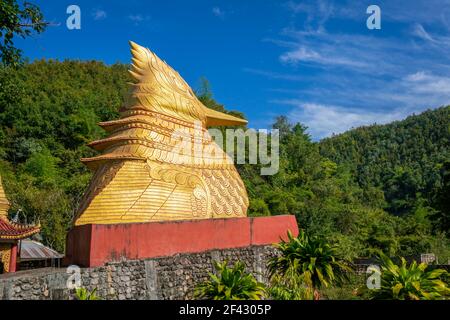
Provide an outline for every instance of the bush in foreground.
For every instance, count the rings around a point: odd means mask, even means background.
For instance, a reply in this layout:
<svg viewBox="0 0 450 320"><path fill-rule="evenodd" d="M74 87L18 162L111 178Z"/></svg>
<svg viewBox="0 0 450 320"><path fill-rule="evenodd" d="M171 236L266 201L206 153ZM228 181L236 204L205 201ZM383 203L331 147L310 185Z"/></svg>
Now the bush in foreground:
<svg viewBox="0 0 450 320"><path fill-rule="evenodd" d="M290 285L291 290L303 290L305 285L313 294L315 300L320 298L319 289L328 287L334 284L342 284L347 278L352 271L347 262L337 257L336 250L322 239L308 237L302 230L297 238L288 233L288 241L282 241L275 246L280 250L280 255L271 259L268 265L271 280L283 279L284 283ZM303 287L298 288L300 279L303 284ZM294 277L299 280L293 281ZM306 293L308 297L308 289Z"/></svg>
<svg viewBox="0 0 450 320"><path fill-rule="evenodd" d="M245 271L245 267L244 263L240 262L235 263L233 267L228 267L228 262L226 261L221 263L217 262L214 262L214 266L216 270L216 274L209 273L209 279L196 287L194 294L195 299L196 298L218 300L259 300L263 298L265 294L265 285L257 281L253 275Z"/></svg>
<svg viewBox="0 0 450 320"><path fill-rule="evenodd" d="M380 276L381 281L380 288L369 292L372 299L416 300L430 300L443 299L450 296L450 290L447 284L441 280L444 276L448 275L447 271L440 269L431 270L424 262L419 264L415 261L409 264L402 256L400 265L395 264L390 258L383 254L380 254L381 264L381 272Z"/></svg>

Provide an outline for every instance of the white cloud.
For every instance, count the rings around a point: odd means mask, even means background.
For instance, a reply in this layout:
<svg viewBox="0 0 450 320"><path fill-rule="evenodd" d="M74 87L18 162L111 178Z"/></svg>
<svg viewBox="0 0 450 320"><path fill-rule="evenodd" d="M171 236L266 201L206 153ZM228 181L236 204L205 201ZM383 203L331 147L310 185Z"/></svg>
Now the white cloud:
<svg viewBox="0 0 450 320"><path fill-rule="evenodd" d="M295 100L283 100L274 102L295 106L289 113L288 116L291 121L304 123L309 128L308 131L316 138L321 138L336 134L341 133L351 128L374 124L382 124L401 119L407 116L408 112L404 110L398 109L388 112L382 111L376 112L368 110L347 108L341 106L327 105L312 103L305 103Z"/></svg>
<svg viewBox="0 0 450 320"><path fill-rule="evenodd" d="M280 60L283 62L289 62L310 61L320 61L323 59L321 55L315 51L312 50L304 47L300 47L300 48L285 53L280 56Z"/></svg>
<svg viewBox="0 0 450 320"><path fill-rule="evenodd" d="M222 19L225 17L225 11L219 7L213 7L212 9L212 13L217 17L218 17Z"/></svg>
<svg viewBox="0 0 450 320"><path fill-rule="evenodd" d="M315 63L325 65L339 65L357 67L363 67L366 65L364 63L341 56L331 55L327 55L325 56L318 52L303 46L293 50L286 52L280 56L280 61L288 63L308 62Z"/></svg>
<svg viewBox="0 0 450 320"><path fill-rule="evenodd" d="M134 25L138 25L143 22L146 21L150 20L150 16L146 15L145 16L141 14L132 14L128 16L128 19L135 23L134 24Z"/></svg>
<svg viewBox="0 0 450 320"><path fill-rule="evenodd" d="M259 75L272 79L279 79L291 81L304 81L305 79L303 76L294 74L285 74L269 71L257 69L249 68L244 68L243 71L250 73Z"/></svg>
<svg viewBox="0 0 450 320"><path fill-rule="evenodd" d="M289 1L286 3L286 7L294 13L296 14L301 12L304 13L309 13L313 12L313 6L310 4L303 2L299 2Z"/></svg>
<svg viewBox="0 0 450 320"><path fill-rule="evenodd" d="M414 35L424 40L430 41L434 42L434 40L431 36L424 28L421 24L415 23L413 29L413 35Z"/></svg>
<svg viewBox="0 0 450 320"><path fill-rule="evenodd" d="M382 12L383 19L387 19L393 21L407 23L413 22L423 24L440 24L447 20L450 14L450 0L417 0L413 1L407 0L397 0L395 1L383 1L380 5Z"/></svg>
<svg viewBox="0 0 450 320"><path fill-rule="evenodd" d="M380 80L376 80L372 83L361 78L354 80L343 78L327 79L331 81L324 87L315 87L294 91L285 90L280 92L284 97L288 94L302 97L303 98L279 99L272 99L272 103L291 106L291 110L287 114L291 121L303 123L309 127L309 132L316 139L340 133L355 127L374 124L382 124L402 119L413 113L419 113L426 109L450 104L450 77L435 74L428 71L419 71L408 74L400 79L396 79L390 82ZM341 83L332 84L336 81ZM309 80L315 82L314 78Z"/></svg>
<svg viewBox="0 0 450 320"><path fill-rule="evenodd" d="M295 15L302 13L306 14L306 19L304 19L304 24L305 28L310 29L323 29L323 27L329 18L335 14L335 9L332 3L326 0L309 0L307 1L296 2L294 1L290 1L286 3L286 7Z"/></svg>
<svg viewBox="0 0 450 320"><path fill-rule="evenodd" d="M440 50L447 51L450 47L450 37L445 35L439 34L433 34L433 35L429 32L426 31L424 26L416 23L413 28L412 33L412 35L421 39L433 45L433 49L436 50Z"/></svg>
<svg viewBox="0 0 450 320"><path fill-rule="evenodd" d="M315 1L287 2L290 15L279 36L263 40L278 46L280 50L278 58L282 65L276 71L253 69L249 68L245 71L271 79L294 81L286 84L280 81L270 84L271 102L291 107L288 113L292 120L307 124L314 139L345 131L353 127L375 123L384 123L403 118L412 113L418 113L426 109L450 104L450 57L447 53L450 47L450 0L445 0L441 4L436 0L410 2L406 0L392 1L383 1L379 3L382 10L382 19L392 22L390 27L397 29L368 32L365 28L366 4L347 1L337 3L326 0ZM348 24L340 23L344 19Z"/></svg>
<svg viewBox="0 0 450 320"><path fill-rule="evenodd" d="M285 28L282 33L283 39L264 39L286 49L279 56L280 62L296 64L299 63L307 64L311 67L323 69L328 69L331 67L336 67L345 68L349 71L367 74L373 77L374 76L386 74L401 74L405 70L401 70L407 63L416 64L424 60L410 55L422 50L422 48L415 48L410 44L399 43L398 39L383 37L376 37L371 34L367 35L361 34L339 33L330 33L324 30L300 30L292 28Z"/></svg>
<svg viewBox="0 0 450 320"><path fill-rule="evenodd" d="M145 19L144 18L141 14L132 15L134 14L130 15L127 17L131 20L135 22L141 22Z"/></svg>
<svg viewBox="0 0 450 320"><path fill-rule="evenodd" d="M405 77L405 82L406 80L408 86L417 93L439 96L448 101L450 100L450 77L439 76L428 72L420 71L413 74L410 74Z"/></svg>
<svg viewBox="0 0 450 320"><path fill-rule="evenodd" d="M404 79L407 81L415 82L424 80L428 78L428 77L427 73L423 71L418 71L420 72L415 72L417 73L407 75Z"/></svg>
<svg viewBox="0 0 450 320"><path fill-rule="evenodd" d="M106 11L100 9L96 9L96 11L95 9L92 15L95 21L96 20L101 20L106 19L107 15Z"/></svg>

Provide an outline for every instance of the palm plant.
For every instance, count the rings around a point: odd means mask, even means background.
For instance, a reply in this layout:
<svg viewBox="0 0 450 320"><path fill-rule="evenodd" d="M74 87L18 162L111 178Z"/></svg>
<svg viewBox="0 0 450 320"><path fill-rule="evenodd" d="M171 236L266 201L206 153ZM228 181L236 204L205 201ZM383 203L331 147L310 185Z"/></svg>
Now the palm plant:
<svg viewBox="0 0 450 320"><path fill-rule="evenodd" d="M236 262L232 268L228 268L228 262L219 263L214 261L214 265L217 274L209 273L209 280L206 281L198 285L195 290L194 295L197 298L220 300L259 300L265 295L265 289L264 285L256 280L253 275L245 271L245 265L241 262Z"/></svg>
<svg viewBox="0 0 450 320"><path fill-rule="evenodd" d="M397 265L388 257L381 253L380 256L381 263L380 288L371 290L370 294L372 299L387 299L410 300L430 300L441 299L450 296L450 290L447 285L441 278L448 274L447 270L439 269L430 270L425 263L418 264L414 261L408 265L405 259L401 256L401 265Z"/></svg>
<svg viewBox="0 0 450 320"><path fill-rule="evenodd" d="M93 289L90 293L86 288L82 287L80 288L75 289L75 299L78 300L101 300L101 298L96 295L97 288Z"/></svg>
<svg viewBox="0 0 450 320"><path fill-rule="evenodd" d="M269 260L268 267L270 278L273 279L278 276L286 277L293 272L302 278L305 284L314 290L314 296L316 300L320 298L319 289L322 287L327 287L334 283L342 283L352 271L347 262L337 257L335 249L321 239L315 238L310 238L301 230L299 236L295 238L288 231L288 241L282 241L275 246L280 250L281 254Z"/></svg>

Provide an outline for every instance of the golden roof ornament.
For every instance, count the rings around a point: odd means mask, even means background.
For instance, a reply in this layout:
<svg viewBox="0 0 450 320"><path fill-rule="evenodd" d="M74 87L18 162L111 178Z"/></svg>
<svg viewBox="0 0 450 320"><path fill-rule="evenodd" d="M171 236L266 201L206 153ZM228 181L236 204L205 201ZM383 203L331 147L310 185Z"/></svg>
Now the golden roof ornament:
<svg viewBox="0 0 450 320"><path fill-rule="evenodd" d="M10 207L10 204L3 189L2 180L0 176L0 217L7 217L8 211Z"/></svg>
<svg viewBox="0 0 450 320"><path fill-rule="evenodd" d="M90 143L89 146L101 152L98 156L81 160L95 173L83 198L75 220L75 225L92 224L112 224L175 220L242 217L246 215L248 204L246 189L231 159L212 139L207 130L207 126L246 124L245 120L206 108L196 97L193 91L180 75L150 50L130 41L133 64L130 72L134 80L130 85L130 94L125 104L120 111L120 119L99 123L103 128L110 133L109 137Z"/></svg>
<svg viewBox="0 0 450 320"><path fill-rule="evenodd" d="M40 224L36 225L32 224L26 225L13 222L8 219L8 211L10 207L10 204L3 189L1 175L0 178L0 240L9 240L7 241L23 239L28 237L39 232L40 230ZM3 264L8 265L7 263L5 264L6 259L3 259ZM0 253L0 262L2 262L2 258Z"/></svg>

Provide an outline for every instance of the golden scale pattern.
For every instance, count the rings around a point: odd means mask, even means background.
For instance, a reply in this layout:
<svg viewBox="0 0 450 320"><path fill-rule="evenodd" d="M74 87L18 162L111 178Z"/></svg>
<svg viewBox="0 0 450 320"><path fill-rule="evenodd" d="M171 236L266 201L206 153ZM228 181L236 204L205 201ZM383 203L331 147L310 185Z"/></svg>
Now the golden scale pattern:
<svg viewBox="0 0 450 320"><path fill-rule="evenodd" d="M148 49L131 42L131 48L133 64L130 73L136 82L130 84L130 94L125 106L120 109L121 119L99 123L110 134L107 138L92 142L88 145L102 153L98 156L81 160L95 173L81 203L74 224L110 224L193 219L240 217L246 216L248 204L246 189L233 163L226 153L216 144L208 133L207 127L213 125L229 125L246 124L245 120L206 108L196 97L192 90L179 74ZM189 142L190 154L176 148L180 143L180 137Z"/></svg>

